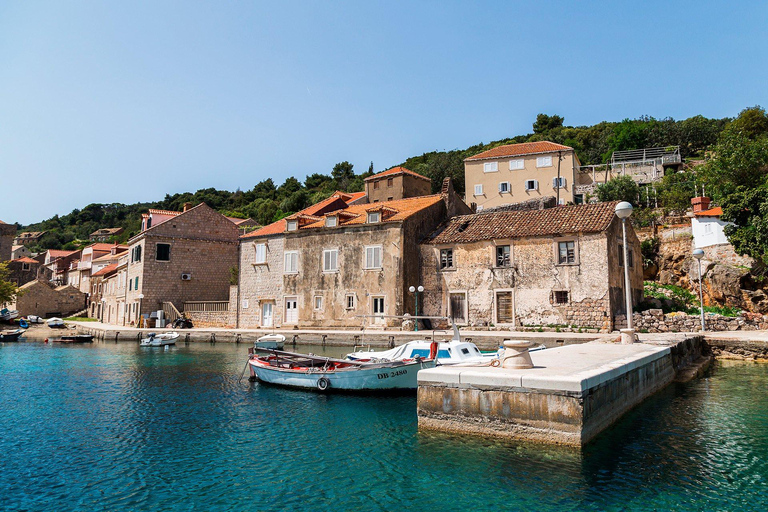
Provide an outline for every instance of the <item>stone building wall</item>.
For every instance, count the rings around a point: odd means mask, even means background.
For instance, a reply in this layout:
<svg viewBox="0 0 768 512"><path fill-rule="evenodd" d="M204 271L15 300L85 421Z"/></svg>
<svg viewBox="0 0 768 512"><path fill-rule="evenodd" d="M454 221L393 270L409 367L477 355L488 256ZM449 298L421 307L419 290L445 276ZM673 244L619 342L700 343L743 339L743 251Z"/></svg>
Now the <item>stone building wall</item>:
<svg viewBox="0 0 768 512"><path fill-rule="evenodd" d="M206 205L201 204L177 216L150 228L131 240L129 252L140 245L142 249L142 261L128 264L128 278L132 285L126 294L126 302L130 305L129 322L135 322L139 314L133 304L140 304L141 314L162 309L162 302L172 302L181 312L184 301L229 301L230 280L232 269L238 267L238 229L231 221ZM160 242L170 245L170 261L157 260L157 246ZM191 279L182 279L182 274L189 274ZM138 289L134 286L139 277ZM145 296L140 300L139 294Z"/></svg>
<svg viewBox="0 0 768 512"><path fill-rule="evenodd" d="M262 307L264 302L271 302L273 310L273 324L276 328L281 325L283 316L282 295L283 272L284 266L284 235L280 234L275 236L253 239L242 240L240 246L239 282L240 288L239 313L239 327L244 328L260 327L262 323ZM255 262L255 246L262 243L266 244L266 262L261 264ZM234 301L230 292L230 304ZM237 301L236 290L234 300Z"/></svg>
<svg viewBox="0 0 768 512"><path fill-rule="evenodd" d="M80 311L86 308L86 294L70 286L63 286L55 288L50 283L35 280L20 287L21 293L12 309L18 309L20 316L36 315L42 317L59 316L66 316Z"/></svg>
<svg viewBox="0 0 768 512"><path fill-rule="evenodd" d="M8 268L10 271L10 280L17 286L21 286L38 278L38 270L41 265L37 262L24 262L11 260L8 264ZM27 268L25 271L25 264Z"/></svg>
<svg viewBox="0 0 768 512"><path fill-rule="evenodd" d="M0 261L10 260L12 251L13 244L16 233L16 226L12 224L7 224L1 221L0 222Z"/></svg>
<svg viewBox="0 0 768 512"><path fill-rule="evenodd" d="M661 309L650 309L642 312L634 312L633 317L633 326L636 331L653 333L668 332L700 332L701 324L700 316L679 312L664 314ZM716 314L705 313L705 323L707 331L764 330L768 329L768 316L750 313L743 314L737 317L728 317ZM616 329L626 328L626 317L617 315Z"/></svg>

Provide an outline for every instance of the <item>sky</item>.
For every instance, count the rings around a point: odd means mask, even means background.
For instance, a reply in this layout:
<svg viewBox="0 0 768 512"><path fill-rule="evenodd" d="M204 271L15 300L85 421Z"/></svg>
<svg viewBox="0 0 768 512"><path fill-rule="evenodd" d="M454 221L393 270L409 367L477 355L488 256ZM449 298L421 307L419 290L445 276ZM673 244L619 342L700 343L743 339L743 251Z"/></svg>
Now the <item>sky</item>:
<svg viewBox="0 0 768 512"><path fill-rule="evenodd" d="M308 1L304 2L38 1L0 0L0 221L29 224L94 203L154 201L170 194L207 188L248 190L269 176L277 183L316 172L328 174L336 162L350 161L358 172L386 169L422 152L456 149L529 132L538 112L564 116L566 125L584 125L649 115L659 118L732 117L745 107L768 104L768 2L600 2Z"/></svg>

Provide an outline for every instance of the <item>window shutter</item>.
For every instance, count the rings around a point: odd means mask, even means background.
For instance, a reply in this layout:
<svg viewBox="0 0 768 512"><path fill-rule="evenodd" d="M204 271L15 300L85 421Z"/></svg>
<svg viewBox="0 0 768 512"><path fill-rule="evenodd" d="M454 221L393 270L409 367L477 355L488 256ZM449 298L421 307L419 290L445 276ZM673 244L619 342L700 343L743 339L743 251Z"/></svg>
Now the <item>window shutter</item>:
<svg viewBox="0 0 768 512"><path fill-rule="evenodd" d="M553 178L552 181L553 188L557 188L557 178Z"/></svg>

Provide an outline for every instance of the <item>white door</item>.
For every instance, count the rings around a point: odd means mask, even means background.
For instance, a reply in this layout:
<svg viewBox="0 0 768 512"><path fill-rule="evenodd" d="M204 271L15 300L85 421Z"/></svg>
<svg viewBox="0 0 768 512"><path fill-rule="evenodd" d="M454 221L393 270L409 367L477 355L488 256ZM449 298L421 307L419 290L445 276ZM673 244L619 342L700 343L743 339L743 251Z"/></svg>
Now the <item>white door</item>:
<svg viewBox="0 0 768 512"><path fill-rule="evenodd" d="M384 307L384 297L373 297L372 312L375 317L373 322L376 324L384 324L385 320L383 316L385 312Z"/></svg>
<svg viewBox="0 0 768 512"><path fill-rule="evenodd" d="M273 327L273 302L264 302L262 306L262 327Z"/></svg>
<svg viewBox="0 0 768 512"><path fill-rule="evenodd" d="M298 317L297 298L285 298L285 323L292 324L296 324L298 321Z"/></svg>

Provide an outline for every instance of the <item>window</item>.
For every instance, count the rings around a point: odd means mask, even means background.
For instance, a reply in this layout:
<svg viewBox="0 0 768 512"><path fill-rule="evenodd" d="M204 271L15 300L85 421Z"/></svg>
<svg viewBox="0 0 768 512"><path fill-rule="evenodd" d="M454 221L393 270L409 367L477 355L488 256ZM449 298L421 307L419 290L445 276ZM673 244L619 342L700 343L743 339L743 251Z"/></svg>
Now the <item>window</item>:
<svg viewBox="0 0 768 512"><path fill-rule="evenodd" d="M266 244L262 243L258 243L254 245L255 259L255 264L262 264L266 263Z"/></svg>
<svg viewBox="0 0 768 512"><path fill-rule="evenodd" d="M323 297L320 295L315 295L314 298L313 302L314 306L314 310L322 310L323 308Z"/></svg>
<svg viewBox="0 0 768 512"><path fill-rule="evenodd" d="M584 195L582 194L574 194L574 204L584 204Z"/></svg>
<svg viewBox="0 0 768 512"><path fill-rule="evenodd" d="M364 268L369 269L378 269L382 268L382 246L366 246L365 249L365 264Z"/></svg>
<svg viewBox="0 0 768 512"><path fill-rule="evenodd" d="M554 294L554 303L557 304L567 304L569 301L569 297L568 291L555 291Z"/></svg>
<svg viewBox="0 0 768 512"><path fill-rule="evenodd" d="M380 185L380 181L374 181L373 184L373 188L374 190L378 190Z"/></svg>
<svg viewBox="0 0 768 512"><path fill-rule="evenodd" d="M135 277L134 290L138 290L139 286L139 276L137 276Z"/></svg>
<svg viewBox="0 0 768 512"><path fill-rule="evenodd" d="M131 262L139 262L141 261L141 257L142 249L140 245L133 248L131 254Z"/></svg>
<svg viewBox="0 0 768 512"><path fill-rule="evenodd" d="M524 160L522 159L518 159L516 160L511 160L509 163L509 169L512 170L520 170L524 169Z"/></svg>
<svg viewBox="0 0 768 512"><path fill-rule="evenodd" d="M501 245L496 247L496 267L508 267L511 265L510 258L510 245Z"/></svg>
<svg viewBox="0 0 768 512"><path fill-rule="evenodd" d="M543 156L537 158L537 166L538 168L545 167L551 167L552 165L552 157L550 156Z"/></svg>
<svg viewBox="0 0 768 512"><path fill-rule="evenodd" d="M538 188L538 181L533 179L529 180L525 180L525 190L528 191L537 190Z"/></svg>
<svg viewBox="0 0 768 512"><path fill-rule="evenodd" d="M323 272L334 272L338 271L338 249L328 249L323 251Z"/></svg>
<svg viewBox="0 0 768 512"><path fill-rule="evenodd" d="M618 252L619 250L618 259L618 266L623 268L624 264L624 254L622 245L618 245ZM633 269L633 251L628 249L628 255L629 267Z"/></svg>
<svg viewBox="0 0 768 512"><path fill-rule="evenodd" d="M479 196L483 195L483 185L481 184L476 184L478 185L474 185L474 194L475 196Z"/></svg>
<svg viewBox="0 0 768 512"><path fill-rule="evenodd" d="M619 268L624 266L623 247L620 243L618 246L618 264Z"/></svg>
<svg viewBox="0 0 768 512"><path fill-rule="evenodd" d="M557 189L558 188L564 188L566 185L566 178L564 177L556 177L554 178L553 179L553 188Z"/></svg>
<svg viewBox="0 0 768 512"><path fill-rule="evenodd" d="M453 255L453 249L440 249L440 269L447 269L454 268Z"/></svg>
<svg viewBox="0 0 768 512"><path fill-rule="evenodd" d="M29 271L30 269L30 264L28 263L22 263L22 271Z"/></svg>
<svg viewBox="0 0 768 512"><path fill-rule="evenodd" d="M480 212L484 210L484 206L482 205L477 205L476 210L476 212Z"/></svg>
<svg viewBox="0 0 768 512"><path fill-rule="evenodd" d="M379 212L369 212L367 216L367 222L370 223L377 223L381 222L381 213Z"/></svg>
<svg viewBox="0 0 768 512"><path fill-rule="evenodd" d="M393 186L393 178L388 178L387 181L387 186L388 188L392 188Z"/></svg>
<svg viewBox="0 0 768 512"><path fill-rule="evenodd" d="M393 199L393 197L391 196L389 197L387 197L387 201L392 201Z"/></svg>
<svg viewBox="0 0 768 512"><path fill-rule="evenodd" d="M284 273L298 273L298 251L286 251L284 254Z"/></svg>
<svg viewBox="0 0 768 512"><path fill-rule="evenodd" d="M345 298L345 305L347 310L351 310L355 309L356 302L354 294L347 294Z"/></svg>
<svg viewBox="0 0 768 512"><path fill-rule="evenodd" d="M170 261L170 254L171 244L159 243L156 246L156 261Z"/></svg>
<svg viewBox="0 0 768 512"><path fill-rule="evenodd" d="M298 228L298 221L294 220L288 220L287 223L287 231L296 231Z"/></svg>
<svg viewBox="0 0 768 512"><path fill-rule="evenodd" d="M563 241L558 243L558 264L571 264L576 263L575 252L575 241Z"/></svg>
<svg viewBox="0 0 768 512"><path fill-rule="evenodd" d="M496 319L498 323L513 323L513 305L512 292L508 291L506 292L497 292L496 297Z"/></svg>
<svg viewBox="0 0 768 512"><path fill-rule="evenodd" d="M325 222L325 226L328 227L333 227L337 226L337 221L338 217L336 216L327 216Z"/></svg>
<svg viewBox="0 0 768 512"><path fill-rule="evenodd" d="M497 172L498 170L498 163L496 162L487 162L485 163L484 164L484 172L486 173L493 172Z"/></svg>
<svg viewBox="0 0 768 512"><path fill-rule="evenodd" d="M498 186L499 192L502 193L509 193L510 191L510 183L508 182L500 182Z"/></svg>
<svg viewBox="0 0 768 512"><path fill-rule="evenodd" d="M706 234L711 234L712 230L712 226L711 223L703 223L703 233Z"/></svg>
<svg viewBox="0 0 768 512"><path fill-rule="evenodd" d="M634 267L633 262L633 252L630 248L630 250L628 250L628 257L629 267L632 268Z"/></svg>

